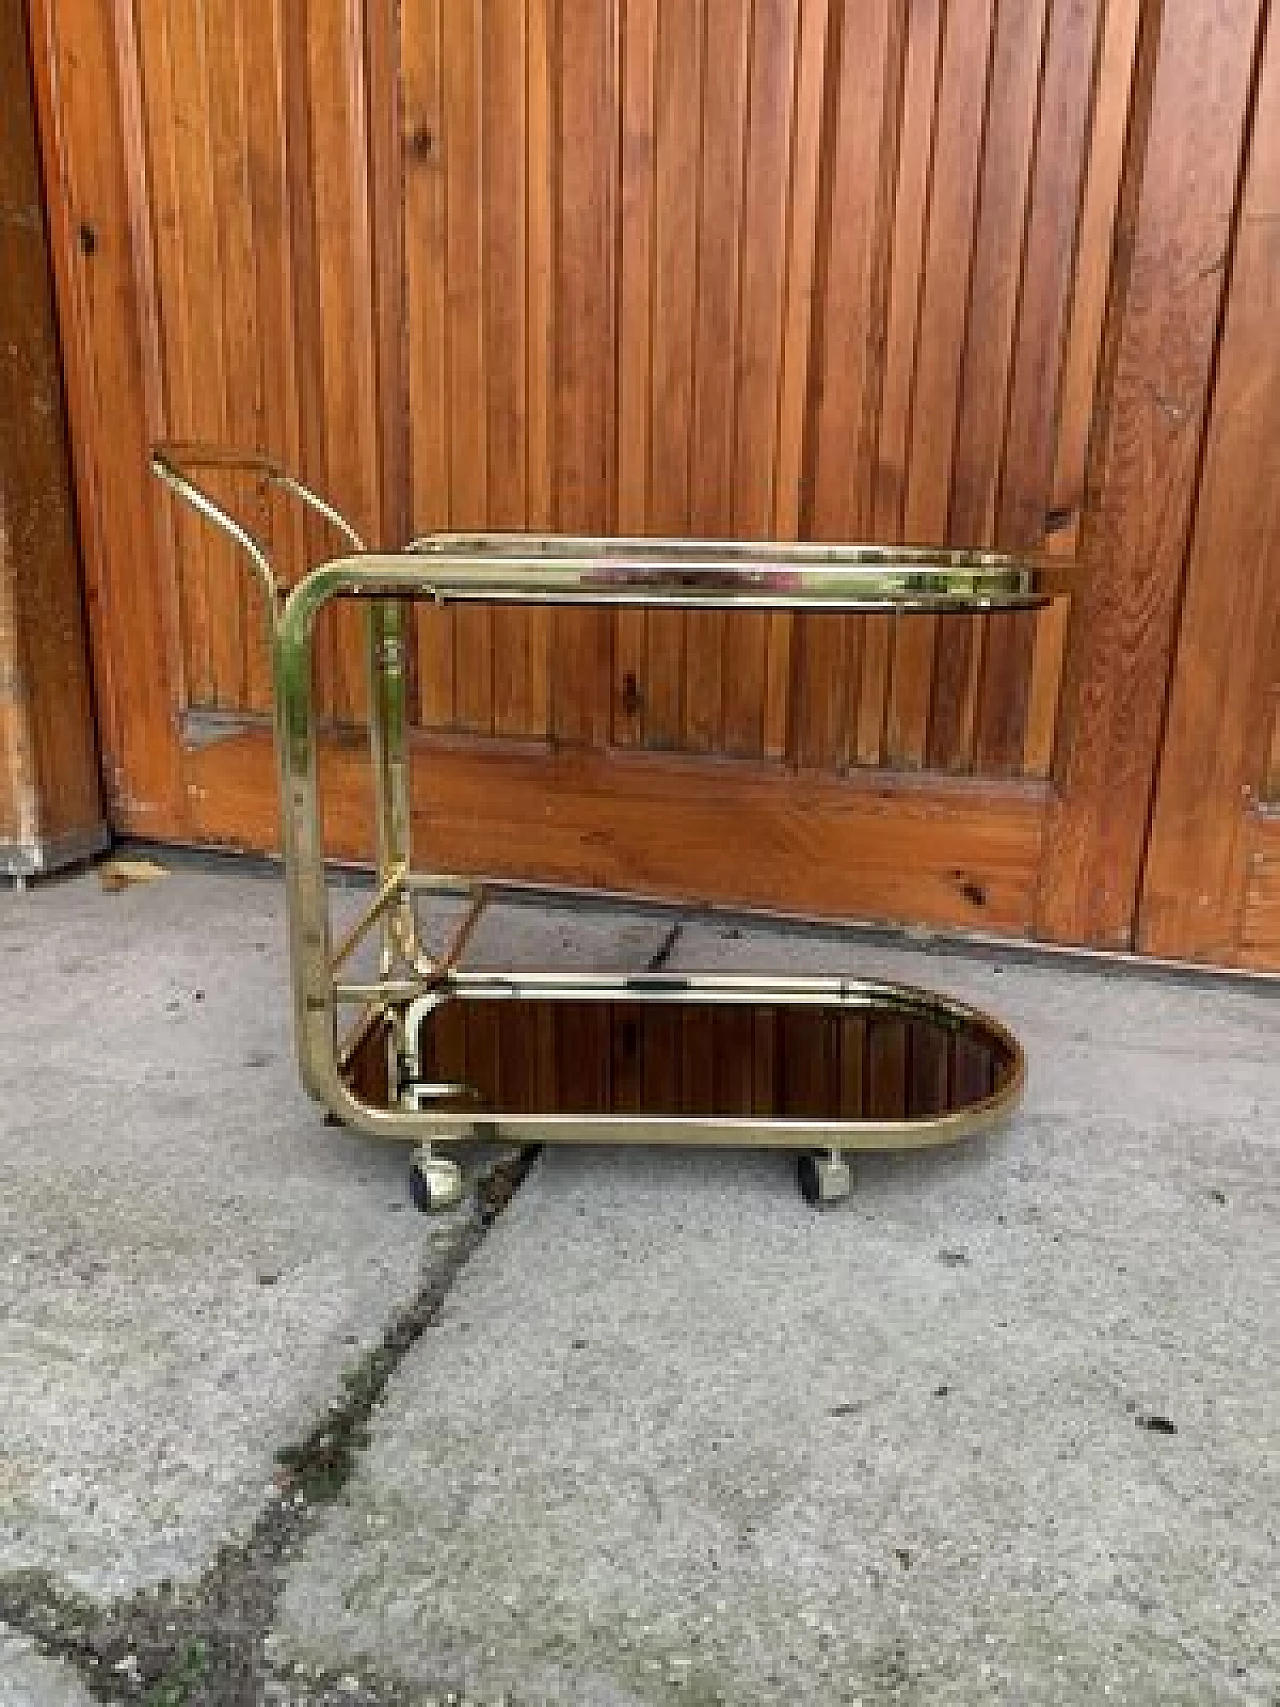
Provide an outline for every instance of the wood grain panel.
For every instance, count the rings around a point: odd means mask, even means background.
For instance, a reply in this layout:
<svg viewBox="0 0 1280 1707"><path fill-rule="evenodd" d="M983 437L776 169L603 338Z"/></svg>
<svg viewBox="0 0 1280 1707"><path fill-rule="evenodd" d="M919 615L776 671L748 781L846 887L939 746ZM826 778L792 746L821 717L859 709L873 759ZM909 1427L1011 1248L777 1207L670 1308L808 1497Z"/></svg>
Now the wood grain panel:
<svg viewBox="0 0 1280 1707"><path fill-rule="evenodd" d="M1096 483L1081 537L1084 555L1095 572L1075 601L1064 690L1057 799L1051 814L1038 920L1046 935L1119 947L1131 942L1141 863L1218 322L1260 14L1252 0L1237 0L1210 13L1186 0L1170 0L1158 17L1147 18L1138 51L1138 81L1147 118L1131 128L1127 186L1121 206L1122 237L1103 382L1109 401L1090 478Z"/></svg>
<svg viewBox="0 0 1280 1707"><path fill-rule="evenodd" d="M145 142L140 123L136 42L117 36L117 19L89 0L57 6L35 5L30 12L40 127L83 551L86 599L94 654L103 779L110 811L127 811L141 827L175 821L179 807L178 759L171 722L183 681L173 578L164 572L163 510L138 475L158 427L154 392L148 397L148 352L155 340L155 307Z"/></svg>
<svg viewBox="0 0 1280 1707"><path fill-rule="evenodd" d="M846 917L875 916L1000 931L1026 930L1033 905L1046 793L1039 785L1003 784L997 813L985 788L963 779L799 779L753 766L658 755L615 755L568 747L550 756L490 743L465 744L423 736L414 743L415 841L419 858L442 868L613 889ZM276 789L269 732L228 732L226 738L182 754L191 800L191 832L201 839L249 848L272 849L277 837ZM370 856L367 759L356 742L334 741L323 748L322 800L329 851L338 859ZM751 858L725 860L725 825Z"/></svg>
<svg viewBox="0 0 1280 1707"><path fill-rule="evenodd" d="M1203 459L1207 533L1221 562L1237 538L1217 508L1263 513L1251 483L1215 498L1226 449L1264 406L1239 376L1267 370L1251 228L1235 220L1251 124L1263 125L1262 0L1163 0L947 0L429 0L388 10L276 0L120 5L74 0L31 12L106 764L118 821L198 836L211 808L187 792L174 714L267 711L257 595L229 551L139 478L148 442L166 432L252 439L287 457L374 538L466 526L935 540L1083 552L1090 580L1071 615L956 621L425 610L414 613L416 717L425 729L482 743L519 741L550 791L568 748L590 750L593 786L614 787L609 746L657 750L730 811L745 777L766 790L750 819L766 843L825 787L860 804L880 785L886 822L915 823L901 771L966 772L966 810L989 814L997 837L1019 820L1019 777L1055 775L1038 929L1110 944L1131 938L1171 670L1215 645L1185 557ZM355 610L324 617L315 691L323 720L352 727L364 716L364 644ZM814 886L773 859L777 895L838 895L878 916L908 916L903 877L874 859L864 882ZM246 489L233 494L291 571L331 549L325 533ZM575 807L592 836L643 835L626 780L616 801ZM1265 755L1271 710L1248 711L1251 788L1280 793L1280 758ZM553 870L582 879L603 867L596 844L532 836ZM689 781L670 838L689 833L710 894L723 890ZM925 915L969 919L968 872L939 894L912 871Z"/></svg>
<svg viewBox="0 0 1280 1707"><path fill-rule="evenodd" d="M1204 458L1140 910L1140 945L1152 953L1223 961L1265 942L1266 931L1256 918L1242 922L1242 909L1266 912L1273 881L1265 848L1250 820L1250 806L1264 793L1274 718L1273 685L1280 652L1280 481L1258 482L1258 471L1273 462L1280 439L1280 352L1274 331L1280 295L1280 38L1270 37L1261 73Z"/></svg>

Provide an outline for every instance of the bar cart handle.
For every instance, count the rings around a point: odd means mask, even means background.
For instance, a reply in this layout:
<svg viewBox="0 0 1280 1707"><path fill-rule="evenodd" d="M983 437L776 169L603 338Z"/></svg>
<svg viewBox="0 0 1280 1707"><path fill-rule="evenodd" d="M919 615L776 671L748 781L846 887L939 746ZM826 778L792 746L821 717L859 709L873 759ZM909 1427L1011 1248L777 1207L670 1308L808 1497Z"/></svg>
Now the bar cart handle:
<svg viewBox="0 0 1280 1707"><path fill-rule="evenodd" d="M185 502L232 538L249 558L266 593L272 613L276 613L289 589L281 584L263 544L192 475L192 471L218 469L257 474L260 486L278 488L327 521L357 553L366 550L365 542L348 520L333 506L289 472L278 460L259 452L247 452L195 441L168 441L152 446L151 471Z"/></svg>

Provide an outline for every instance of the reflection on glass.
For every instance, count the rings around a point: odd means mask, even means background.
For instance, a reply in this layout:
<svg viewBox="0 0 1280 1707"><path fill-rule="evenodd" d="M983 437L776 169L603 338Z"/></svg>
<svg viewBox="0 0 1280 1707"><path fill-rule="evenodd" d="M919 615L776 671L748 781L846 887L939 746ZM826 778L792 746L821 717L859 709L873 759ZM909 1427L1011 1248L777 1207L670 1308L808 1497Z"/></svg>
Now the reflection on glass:
<svg viewBox="0 0 1280 1707"><path fill-rule="evenodd" d="M954 1027L897 1012L806 1006L568 1000L492 1000L460 997L445 1001L424 1022L420 1041L422 1079L441 1087L456 1086L455 1100L473 1112L859 1120L930 1117L969 1106L1001 1088L1013 1066L1003 1042L973 1024Z"/></svg>

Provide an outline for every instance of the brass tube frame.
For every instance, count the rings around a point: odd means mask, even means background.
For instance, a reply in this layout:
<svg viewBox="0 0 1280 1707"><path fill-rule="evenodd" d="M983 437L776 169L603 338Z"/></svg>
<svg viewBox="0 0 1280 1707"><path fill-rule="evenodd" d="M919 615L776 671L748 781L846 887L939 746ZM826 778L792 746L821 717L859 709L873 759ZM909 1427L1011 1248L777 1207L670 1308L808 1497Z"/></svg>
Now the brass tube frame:
<svg viewBox="0 0 1280 1707"><path fill-rule="evenodd" d="M862 980L723 974L635 974L466 972L460 960L485 903L475 879L412 872L403 601L804 612L989 612L1037 607L1072 590L1071 568L984 552L820 543L663 540L455 533L417 540L403 553L370 552L340 513L272 459L196 444L157 446L151 465L168 486L242 546L267 590L296 1044L301 1082L337 1119L371 1137L416 1143L466 1138L476 1131L563 1142L670 1143L851 1150L916 1148L956 1141L990 1128L1018 1102L1026 1072L1021 1045L1000 1023L964 1004L913 988ZM994 1093L956 1110L920 1118L836 1120L481 1112L416 1107L412 1093L419 1029L449 999L695 1002L888 1010L957 1030L974 1024L1006 1054L1010 1066ZM336 950L331 943L319 805L318 749L312 690L314 625L320 610L339 597L366 603L371 757L374 766L378 889ZM247 471L293 495L337 530L351 552L319 564L285 590L263 546L190 475L197 468ZM383 1014L390 1018L390 1086L410 1080L403 1102L379 1108L354 1093L345 1074L354 1045ZM425 953L418 940L412 896L460 890L472 897L471 909L439 958ZM373 980L342 980L340 968L375 925L381 928L380 974ZM363 1010L340 1040L339 1012L354 1003Z"/></svg>

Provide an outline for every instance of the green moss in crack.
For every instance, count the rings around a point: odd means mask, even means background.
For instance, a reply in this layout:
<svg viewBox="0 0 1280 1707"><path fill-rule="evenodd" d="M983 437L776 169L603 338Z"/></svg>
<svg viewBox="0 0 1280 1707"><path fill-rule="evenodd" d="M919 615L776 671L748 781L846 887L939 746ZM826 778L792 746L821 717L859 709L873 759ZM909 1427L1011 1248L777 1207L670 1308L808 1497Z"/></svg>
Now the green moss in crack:
<svg viewBox="0 0 1280 1707"><path fill-rule="evenodd" d="M208 1677L209 1669L209 1651L206 1643L200 1639L188 1643L174 1666L164 1675L151 1683L141 1698L143 1707L187 1707Z"/></svg>

